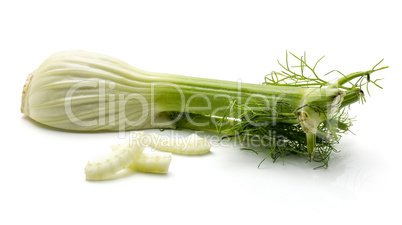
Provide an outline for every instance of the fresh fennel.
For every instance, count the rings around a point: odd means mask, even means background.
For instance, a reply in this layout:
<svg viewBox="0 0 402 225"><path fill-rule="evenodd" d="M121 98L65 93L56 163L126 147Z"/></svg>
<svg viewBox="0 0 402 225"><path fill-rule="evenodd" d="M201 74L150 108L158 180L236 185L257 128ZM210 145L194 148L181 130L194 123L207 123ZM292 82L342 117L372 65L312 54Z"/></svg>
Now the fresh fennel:
<svg viewBox="0 0 402 225"><path fill-rule="evenodd" d="M388 67L378 68L379 63L369 70L345 75L337 70L341 77L333 82L326 81L316 73L316 67L321 58L312 66L307 63L306 56L298 57L290 53L291 57L299 61L295 68L301 71L296 73L290 65L287 52L285 64L279 63L282 68L281 72L273 72L267 75L263 84L251 84L150 72L138 69L109 56L83 51L65 51L54 54L44 61L37 70L29 76L23 90L21 110L25 115L38 122L54 128L72 131L88 132L103 131L122 131L154 128L163 129L187 129L217 131L229 138L244 141L257 138L260 145L265 146L265 150L274 160L292 153L307 155L309 159L321 162L324 167L328 166L330 153L336 151L335 144L339 142L342 133L348 131L351 123L346 107L353 103L365 100L362 88L366 86L367 93L369 83L379 86L376 81L370 78L370 74ZM248 148L254 150L255 145Z"/></svg>

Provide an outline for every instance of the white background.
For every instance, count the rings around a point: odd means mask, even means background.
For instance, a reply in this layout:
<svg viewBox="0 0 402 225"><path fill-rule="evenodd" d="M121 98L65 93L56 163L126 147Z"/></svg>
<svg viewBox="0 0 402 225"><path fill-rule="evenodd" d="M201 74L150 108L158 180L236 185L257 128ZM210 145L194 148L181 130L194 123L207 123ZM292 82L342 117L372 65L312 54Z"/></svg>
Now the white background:
<svg viewBox="0 0 402 225"><path fill-rule="evenodd" d="M401 61L401 17L399 1L149 1L1 1L0 6L0 29L1 107L0 198L0 224L192 224L241 222L251 224L293 223L298 224L328 224L366 222L390 224L392 220L400 222L401 186L400 104ZM341 153L334 155L327 170L312 170L316 165L308 163L303 159L295 157L272 163L268 160L257 170L257 166L262 157L234 148L211 148L212 153L201 157L187 157L174 155L169 173L165 175L130 173L118 179L102 182L89 182L85 180L84 169L86 162L95 155L108 151L111 144L120 143L116 133L80 134L50 130L36 125L22 115L19 110L22 87L26 77L47 57L55 52L70 49L80 49L112 55L136 67L151 71L220 79L256 83L262 82L265 74L277 68L276 59L283 59L286 49L300 55L305 51L310 59L327 56L320 66L323 73L336 68L346 73L369 69L383 57L390 68L371 76L387 78L382 82L383 90L373 89L366 105L354 105L351 112L357 116L353 129L356 135L350 134L340 142Z"/></svg>

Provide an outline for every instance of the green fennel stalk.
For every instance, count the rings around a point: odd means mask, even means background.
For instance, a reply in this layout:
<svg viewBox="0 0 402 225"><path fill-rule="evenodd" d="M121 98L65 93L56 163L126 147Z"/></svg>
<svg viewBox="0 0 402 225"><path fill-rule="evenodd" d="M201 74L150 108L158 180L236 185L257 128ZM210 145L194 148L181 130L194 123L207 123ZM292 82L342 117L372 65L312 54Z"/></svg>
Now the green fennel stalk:
<svg viewBox="0 0 402 225"><path fill-rule="evenodd" d="M328 90L338 90L337 96L329 95L334 97L332 102L328 100L328 105L327 109L322 103L323 98L315 99L310 97L304 104L300 104L298 108L295 108L284 100L283 102L278 102L277 106L268 110L262 110L259 104L253 108L242 105L238 105L243 111L243 119L229 130L233 135L227 137L243 141L258 136L266 137L267 136L272 137L264 140L266 140L268 147L263 151L268 153L264 160L269 156L275 160L292 153L308 155L310 159L322 163L322 167L327 167L331 152L338 152L335 146L339 141L342 135L347 132L352 124L352 120L349 116L348 111L348 106L359 100L365 102L364 93L361 88L365 86L368 93L368 86L370 83L380 88L383 88L376 83L381 79L370 80L370 75L374 72L388 68L388 67L376 68L383 60L376 64L371 70L344 75L340 71L336 70L330 72L337 72L343 76L331 83L324 80L317 75L315 71L317 64L321 61L323 57L316 62L312 68L306 63L306 56L302 57L298 57L290 53L301 65L295 66L300 72L296 73L289 64L287 52L285 66L278 62L283 70L279 72L274 71L266 76L264 84L286 87L315 88L316 93L321 90L327 98ZM253 121L258 121L258 124L263 124L268 122L267 118L273 115L273 113L279 117L284 114L288 115L293 114L297 116L298 122L293 121L293 125L287 125L281 121L279 123L254 126L244 119L247 114L252 115ZM306 70L312 74L312 76L306 76ZM256 151L246 147L249 150ZM306 116L310 118L310 122ZM292 120L285 120L289 122Z"/></svg>

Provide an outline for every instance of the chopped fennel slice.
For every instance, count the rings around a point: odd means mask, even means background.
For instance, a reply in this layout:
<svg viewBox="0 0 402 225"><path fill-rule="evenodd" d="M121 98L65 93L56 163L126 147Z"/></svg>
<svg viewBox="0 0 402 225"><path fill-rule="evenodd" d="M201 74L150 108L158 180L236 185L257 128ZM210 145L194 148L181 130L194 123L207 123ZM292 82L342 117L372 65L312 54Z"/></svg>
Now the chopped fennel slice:
<svg viewBox="0 0 402 225"><path fill-rule="evenodd" d="M94 158L90 160L87 164L85 168L86 180L103 180L130 166L134 161L140 157L142 153L146 146L141 143L141 139L145 136L145 132L137 132L132 134L131 134L129 139L124 144L118 145L114 151L110 153L101 155Z"/></svg>
<svg viewBox="0 0 402 225"><path fill-rule="evenodd" d="M172 155L171 153L163 152L143 152L141 155L134 163L130 164L128 168L139 171L143 172L154 173L167 173L172 159Z"/></svg>
<svg viewBox="0 0 402 225"><path fill-rule="evenodd" d="M172 159L172 153L176 153L190 155L197 155L204 154L210 151L212 144L206 140L194 134L191 135L186 138L176 140L155 134L150 134L148 135L143 132L137 132L131 134L130 138L123 144L111 145L112 152L98 156L88 162L85 169L86 179L89 180L104 180L122 170L128 168L139 171L154 173L167 173ZM143 151L148 146L147 144L156 149L167 152L149 151ZM148 139L145 143L145 138Z"/></svg>
<svg viewBox="0 0 402 225"><path fill-rule="evenodd" d="M167 173L172 159L172 153L154 151L153 148L151 151L149 147L147 147L142 153L139 157L139 158L129 165L128 168L139 171L143 172L154 173ZM111 147L112 151L115 151L119 149L120 145L112 145Z"/></svg>
<svg viewBox="0 0 402 225"><path fill-rule="evenodd" d="M197 155L204 154L210 152L210 149L213 145L208 141L200 137L196 134L192 134L186 138L179 138L175 139L167 137L154 134L150 134L151 138L151 146L158 150L175 153L179 154L192 155Z"/></svg>

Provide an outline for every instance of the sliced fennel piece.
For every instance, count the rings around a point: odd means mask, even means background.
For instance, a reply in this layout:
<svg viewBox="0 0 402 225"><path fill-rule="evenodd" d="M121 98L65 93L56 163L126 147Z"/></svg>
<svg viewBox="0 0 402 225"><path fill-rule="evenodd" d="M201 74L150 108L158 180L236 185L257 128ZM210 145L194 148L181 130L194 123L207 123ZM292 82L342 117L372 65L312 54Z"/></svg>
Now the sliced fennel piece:
<svg viewBox="0 0 402 225"><path fill-rule="evenodd" d="M202 138L195 134L192 134L186 138L181 138L175 139L162 136L154 134L150 134L151 140L151 146L159 150L180 154L189 155L197 155L204 154L210 152L210 149L213 145L208 141Z"/></svg>
<svg viewBox="0 0 402 225"><path fill-rule="evenodd" d="M163 152L151 151L153 152L145 152L146 150L142 152L142 154L133 163L128 166L128 168L139 171L143 172L156 173L167 173L172 159L172 155L171 153ZM112 145L111 148L114 151L118 150L120 146L121 145Z"/></svg>
<svg viewBox="0 0 402 225"><path fill-rule="evenodd" d="M167 173L172 159L172 155L171 153L161 152L143 152L139 158L133 163L128 167L128 168L139 171L153 173Z"/></svg>
<svg viewBox="0 0 402 225"><path fill-rule="evenodd" d="M86 180L103 180L130 166L134 161L138 159L141 155L146 146L140 142L142 142L141 138L143 138L145 134L144 132L137 132L130 135L130 137L124 144L118 145L116 150L110 153L98 156L94 158L88 162L85 168Z"/></svg>

